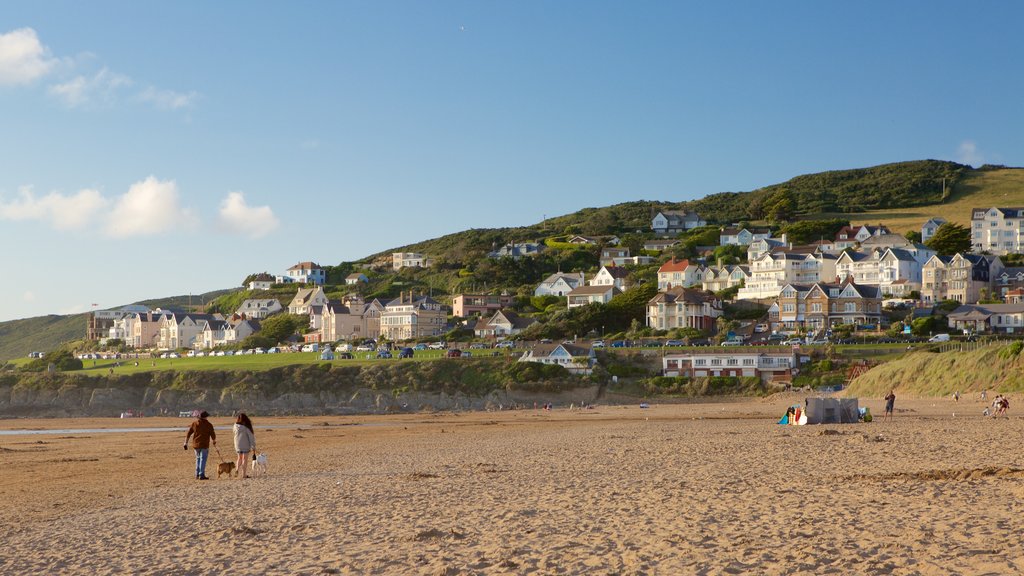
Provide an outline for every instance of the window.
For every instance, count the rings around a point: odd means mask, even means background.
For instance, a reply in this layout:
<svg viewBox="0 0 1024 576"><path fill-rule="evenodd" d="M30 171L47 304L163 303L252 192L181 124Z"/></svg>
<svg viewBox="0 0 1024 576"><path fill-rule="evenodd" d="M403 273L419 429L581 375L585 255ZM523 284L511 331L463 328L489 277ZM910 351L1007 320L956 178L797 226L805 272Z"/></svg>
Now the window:
<svg viewBox="0 0 1024 576"><path fill-rule="evenodd" d="M746 366L753 366L754 364L754 359L752 358L744 358L743 361L743 365Z"/></svg>
<svg viewBox="0 0 1024 576"><path fill-rule="evenodd" d="M734 358L729 358L726 363L729 366L737 366L738 364L738 359Z"/></svg>
<svg viewBox="0 0 1024 576"><path fill-rule="evenodd" d="M702 366L706 365L706 359L697 359L695 360L694 361L694 365L698 366Z"/></svg>
<svg viewBox="0 0 1024 576"><path fill-rule="evenodd" d="M711 362L711 364L717 366L722 364L722 362L720 358L713 358Z"/></svg>

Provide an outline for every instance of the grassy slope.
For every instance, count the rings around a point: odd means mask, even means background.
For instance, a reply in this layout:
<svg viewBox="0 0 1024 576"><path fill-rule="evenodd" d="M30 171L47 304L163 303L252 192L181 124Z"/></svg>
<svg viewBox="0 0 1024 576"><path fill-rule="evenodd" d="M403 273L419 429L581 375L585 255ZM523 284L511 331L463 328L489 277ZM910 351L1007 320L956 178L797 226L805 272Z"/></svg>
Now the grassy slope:
<svg viewBox="0 0 1024 576"><path fill-rule="evenodd" d="M1003 358L998 353L1007 346L999 344L968 352L953 352L939 353L917 352L878 366L853 381L848 389L848 395L882 397L891 389L914 396L938 396L951 395L954 391L969 392L979 392L983 390L996 390L1004 392L1015 392L1024 391L1024 374L1021 357Z"/></svg>
<svg viewBox="0 0 1024 576"><path fill-rule="evenodd" d="M1024 206L1024 169L1003 169L989 171L975 171L965 174L962 179L954 188L950 197L945 203L911 208L877 210L858 213L823 213L806 219L825 218L849 218L854 225L884 223L894 232L902 234L910 230L919 231L925 221L933 217L941 217L949 221L970 227L971 208L1008 207Z"/></svg>
<svg viewBox="0 0 1024 576"><path fill-rule="evenodd" d="M0 360L24 357L31 351L48 351L63 343L85 337L87 323L85 314L65 316L51 315L10 321L0 323Z"/></svg>

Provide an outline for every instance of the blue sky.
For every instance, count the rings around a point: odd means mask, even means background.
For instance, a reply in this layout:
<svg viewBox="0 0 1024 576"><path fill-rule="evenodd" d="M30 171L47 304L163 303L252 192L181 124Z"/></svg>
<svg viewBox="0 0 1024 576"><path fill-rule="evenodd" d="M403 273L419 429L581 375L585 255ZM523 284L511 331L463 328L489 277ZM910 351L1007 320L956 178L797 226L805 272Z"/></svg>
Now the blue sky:
<svg viewBox="0 0 1024 576"><path fill-rule="evenodd" d="M811 172L925 158L1024 165L1024 78L1020 74L1024 4L1008 2L588 2L559 2L5 2L0 27L0 236L5 281L0 283L0 320L65 313L235 286L250 272L280 273L299 260L333 264L465 229L530 225L548 216L638 199L678 201L723 191L745 191Z"/></svg>

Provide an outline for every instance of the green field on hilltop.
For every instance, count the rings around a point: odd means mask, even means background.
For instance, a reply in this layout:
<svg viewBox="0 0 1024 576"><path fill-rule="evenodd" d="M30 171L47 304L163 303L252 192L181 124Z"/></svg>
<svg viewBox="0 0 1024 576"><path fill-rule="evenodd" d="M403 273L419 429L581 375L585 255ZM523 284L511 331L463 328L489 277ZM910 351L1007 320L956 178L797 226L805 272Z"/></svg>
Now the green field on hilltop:
<svg viewBox="0 0 1024 576"><path fill-rule="evenodd" d="M886 209L853 213L822 213L800 219L822 219L837 218L850 219L852 225L884 223L894 233L902 234L908 231L919 231L924 222L933 217L942 217L948 221L970 227L971 221L971 209L976 208L1005 207L1024 207L1024 169L996 169L992 170L978 170L965 173L953 188L946 202L924 206Z"/></svg>

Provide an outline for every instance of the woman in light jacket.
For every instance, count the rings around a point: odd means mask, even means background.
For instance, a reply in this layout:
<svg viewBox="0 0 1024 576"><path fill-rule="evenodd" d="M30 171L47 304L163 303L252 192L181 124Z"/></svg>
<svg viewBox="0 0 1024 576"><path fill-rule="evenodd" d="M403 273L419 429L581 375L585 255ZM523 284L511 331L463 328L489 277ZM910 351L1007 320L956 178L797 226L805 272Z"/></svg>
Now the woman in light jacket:
<svg viewBox="0 0 1024 576"><path fill-rule="evenodd" d="M239 413L233 428L234 444L237 455L236 470L236 474L240 474L240 478L249 478L249 453L255 450L256 444L252 423L249 417L244 413Z"/></svg>

